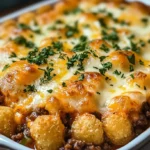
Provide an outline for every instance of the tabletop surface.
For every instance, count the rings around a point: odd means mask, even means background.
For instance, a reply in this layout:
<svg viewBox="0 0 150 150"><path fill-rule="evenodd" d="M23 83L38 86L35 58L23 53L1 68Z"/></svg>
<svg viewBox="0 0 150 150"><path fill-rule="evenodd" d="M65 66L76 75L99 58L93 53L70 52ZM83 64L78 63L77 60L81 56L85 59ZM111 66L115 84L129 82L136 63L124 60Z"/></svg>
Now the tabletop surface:
<svg viewBox="0 0 150 150"><path fill-rule="evenodd" d="M29 2L28 3L19 5L12 8L6 9L2 11L0 11L0 17L4 16L11 13L16 11L17 10L21 9L35 3L39 1L43 1L41 0L29 0ZM140 150L150 150L150 142L149 142L143 146ZM0 147L0 150L7 150L5 149L4 149Z"/></svg>

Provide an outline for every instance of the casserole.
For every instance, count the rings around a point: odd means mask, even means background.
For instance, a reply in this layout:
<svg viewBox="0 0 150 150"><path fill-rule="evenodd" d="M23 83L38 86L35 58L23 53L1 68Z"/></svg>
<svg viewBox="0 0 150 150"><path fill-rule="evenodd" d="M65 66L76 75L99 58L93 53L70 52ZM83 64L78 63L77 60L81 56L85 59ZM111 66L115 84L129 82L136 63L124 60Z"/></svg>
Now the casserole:
<svg viewBox="0 0 150 150"><path fill-rule="evenodd" d="M102 84L103 81L100 75L96 73L95 73L96 71L94 70L94 74L88 72L83 75L84 74L80 74L79 79L74 79L80 81L78 82L77 83L83 82L81 81L87 80L87 81L94 77L96 79L91 82L96 82L98 77ZM35 75L29 74L30 78L34 79L36 77L41 73L40 72L36 70L36 66L33 65L36 64L40 65L41 61L39 62L35 61L30 64L32 64L31 66L22 61L23 62L21 64L16 63L18 62L14 62L18 67L17 66L17 70L19 66L17 65L21 65L21 67L21 68L27 66L29 67L27 68L31 68L35 71ZM136 60L136 55L138 54L134 53L133 52L132 54L129 49L131 48L128 48L129 51L129 57L126 57L129 59L124 60L127 62L123 63L121 62L124 57L124 52L123 55L120 51L119 54L121 55L122 59L119 59L121 65L122 63L123 65L129 63L125 60L128 60L130 64L130 70L132 73L133 69L133 66L131 68L131 64L132 65L134 65L134 64ZM94 119L95 121L94 115L97 117L98 114L91 115L87 114L82 115L84 116L77 117L73 124L74 126L72 127L72 131L73 133L76 128L78 128L78 120L82 125L82 120L86 120L86 118L90 118L90 120ZM108 70L112 68L112 63L109 61L108 61L104 63L103 64L102 66L107 68L98 68L98 66L94 66L94 68L99 70L102 75L104 75L105 71L108 71L104 69L108 69ZM78 86L76 84L76 82L73 81L73 85L69 83L64 79L65 82L62 82L62 86L66 88L67 88L66 85L67 83L67 86L74 88L74 86ZM86 112L90 112L91 113L95 112L96 109L92 102L90 104L88 109L88 111L86 107L83 109L86 109ZM23 89L24 92L37 92L33 85L32 86L28 86L27 84L27 88ZM71 28L68 24L67 28L71 29L71 32L67 32L67 36L72 36L73 33L78 31L71 26ZM106 45L108 44L104 43L103 44L101 48L104 52L110 51L109 50L109 44L108 47ZM145 101L145 96L144 98L142 94L136 93L136 95L133 95L133 97L138 96L136 97L140 96L140 100L143 101ZM113 40L112 40L112 35L110 39L110 36L109 37L110 40L114 41L118 39L116 33L113 33ZM126 124L126 126L129 126L129 128L127 129L127 133L129 130L129 134L130 132L130 122L126 121L121 125ZM45 75L46 79L42 78L42 82L45 81L49 80L49 78L47 78L47 72L48 71L44 70ZM6 75L8 70L8 73L11 68L11 67L9 68L9 66L3 66L6 67L1 69L5 71L6 68ZM87 82L85 83L91 91L93 89L91 88L95 86L90 82L90 85L87 85ZM24 30L30 30L28 26L23 25L20 27ZM79 48L81 45L76 46L74 47L74 51L83 50ZM114 70L114 74L117 75L121 75L120 70ZM55 41L53 44L53 45L57 50L59 44L59 49L60 47L60 43L56 45ZM77 109L80 113L80 110L83 114L82 109L84 108L80 108L80 105L77 105ZM105 26L105 22L102 22L105 20L99 20L101 26ZM107 135L115 144L116 142L118 146L118 141L114 141L113 140L115 140L111 138L111 135ZM105 40L108 40L108 33L104 33L104 36ZM148 129L144 134L143 132L143 137L149 135ZM33 44L30 43L29 45L25 42L26 43L25 46L27 45L27 47L32 48ZM134 50L136 49L136 53L137 52L138 49L136 47L135 49L135 43L130 43L132 46L132 48L134 44ZM108 106L111 106L109 111L113 111L111 109L115 106L110 103ZM68 61L70 62L66 64L70 67L69 70L72 67L70 63L72 63L72 61ZM98 133L99 133L99 137L101 137L103 133L101 132L102 130L100 129ZM115 113L111 119L113 119L117 117L116 112L112 112ZM107 121L107 115L105 121L105 115L104 117L104 121L103 122L104 124L106 120L106 125L108 120L109 123L109 118ZM133 146L131 146L134 141L132 141L130 145L130 143L125 146L129 146L130 148ZM120 23L126 26L129 23L125 22L122 22ZM17 114L20 110L24 112L21 108L20 108L21 107L17 108ZM82 88L83 84L79 84L80 90L84 90ZM117 119L119 122L119 118L122 118L124 121L124 113L122 117L122 115ZM81 40L86 40L86 36L82 36ZM62 67L59 71L60 74L63 69L65 70L66 69ZM139 61L141 66L143 63L143 61L140 59ZM52 91L52 89L47 89L47 90L50 94ZM4 84L3 85L7 84L8 83L3 81L6 77L0 82L2 82L6 83ZM131 74L131 79L130 80L134 79L134 76ZM1 86L2 93L5 93L3 88ZM101 143L103 139L99 140L98 139L98 143ZM96 43L100 44L101 41L97 40ZM116 67L116 69L120 67L125 67L120 65ZM143 87L145 91L148 87L148 84L147 87L144 87L145 85ZM99 95L102 93L98 91L97 90L97 94ZM101 123L98 122L98 127L99 125L101 129ZM58 98L58 99L62 96L61 94L63 93L58 93L60 94ZM126 98L126 92L123 96L123 98ZM109 13L109 17L112 17L112 15L113 14ZM136 74L135 73L135 77L140 75L139 74L140 73ZM105 132L107 133L107 126L104 125L106 128ZM124 29L123 34L127 32L129 32L125 30ZM25 84L22 80L20 81L21 80L18 81L24 84ZM140 138L140 136L135 140L143 140L138 138ZM47 21L48 18L45 19L41 21ZM76 133L74 133L74 137L76 137L77 139ZM67 93L70 92L76 92L74 91L67 91ZM54 101L55 100L50 98L50 101ZM142 77L146 75L143 72ZM113 64L114 66L119 64L118 63L117 61L117 64ZM118 105L116 109L118 109L120 106L117 104ZM78 11L81 12L81 10L75 10L77 11L78 14ZM84 56L88 57L84 52ZM97 54L92 53L95 55L94 57L96 57ZM28 72L24 74L28 76ZM127 141L125 139L125 143L129 140L127 138ZM23 41L27 41L23 38L22 39ZM115 53L115 58L118 57ZM16 99L14 97L11 97L11 101L13 98ZM63 128L63 125L61 125L60 128ZM36 140L36 136L33 135L33 136ZM29 78L27 81L31 82ZM129 84L128 86L128 90L130 88ZM80 117L82 117L84 118L80 120ZM39 122L39 120L37 120L37 125ZM50 110L48 109L51 113L52 108ZM96 12L93 12L93 14L96 14ZM15 66L12 66L12 69L14 67L15 69ZM39 69L42 71L43 69L44 68ZM61 92L63 92L63 89L61 89ZM55 121L55 118L51 118L52 120L54 119ZM119 142L121 142L124 140L120 140ZM78 24L75 24L75 28L77 25ZM90 99L92 96L93 95L90 95ZM134 107L136 104L137 103L134 103ZM52 27L50 27L50 31L52 28ZM70 88L66 90L71 90ZM131 98L132 96L130 95L129 97ZM9 99L7 101L9 104ZM44 114L48 112L43 112ZM32 120L31 122L31 127L32 125ZM58 20L59 23L61 24L60 20L59 22ZM92 35L95 36L99 36L97 35ZM47 42L50 44L50 41ZM114 46L117 47L119 50L118 46ZM13 70L10 70L11 73ZM68 111L70 112L71 111L72 113L72 110ZM53 30L55 30L54 27L53 28ZM94 41L92 40L92 42L96 42ZM41 56L41 52L39 55ZM21 59L23 60L23 56ZM32 61L34 60L30 60L28 61ZM60 66L62 62L60 62ZM51 73L52 69L51 71L48 69ZM136 85L138 88L140 87ZM115 92L112 90L111 88L112 92ZM82 91L83 93L86 91ZM88 94L91 94L91 92L90 90L90 93ZM34 132L37 130L33 130ZM69 58L66 59L70 60ZM25 78L26 76L22 77ZM96 85L98 86L97 82ZM94 112L93 109L92 111L93 107L94 109ZM133 21L131 20L130 20L131 22ZM75 42L75 41L76 40L72 41ZM83 47L85 46L83 45L82 45ZM74 60L76 58L75 56ZM104 56L103 59L105 59ZM24 68L25 70L27 69L25 68ZM112 86L112 85L113 84L109 85ZM102 86L98 87L101 88L101 87ZM14 87L13 87L14 89L16 88ZM67 97L64 98L67 99ZM43 119L40 117L39 117L39 118ZM52 122L55 123L55 122L56 121ZM37 131L39 131L38 128ZM39 150L41 148L40 146ZM126 52L127 53L128 55L128 52ZM101 56L101 58L100 61L102 58ZM88 64L89 65L92 63ZM17 72L19 71L18 69ZM141 77L141 72L140 74ZM54 73L53 75L55 76ZM8 85L11 86L13 85ZM6 93L8 90L7 88L7 90ZM131 92L130 89L129 91ZM42 107L44 106L39 106ZM68 109L67 112L69 109L68 107ZM133 108L136 109L138 108ZM26 118L29 119L31 118ZM67 11L66 13L68 13ZM115 21L117 21L116 19ZM97 34L96 32L95 34ZM12 40L14 40L13 38ZM15 55L14 53L13 55ZM15 61L14 59L13 61ZM93 61L92 59L91 61ZM36 74L37 76L35 76ZM140 109L139 107L138 109ZM127 111L126 109L125 111ZM126 138L125 136L124 138ZM86 32L87 34L87 31ZM133 36L132 37L133 39ZM18 40L17 41L18 43ZM130 54L131 53L131 56ZM83 55L82 56L83 58ZM133 90L133 87L132 88ZM20 91L20 88L19 89ZM136 89L137 91L137 88ZM139 92L139 89L138 90ZM105 96L106 98L106 95ZM34 114L34 111L33 112ZM108 115L109 117L109 114ZM44 123L44 120L43 121ZM96 121L97 123L97 120ZM109 131L109 128L108 129ZM119 131L119 128L118 129ZM117 130L116 131L117 133Z"/></svg>

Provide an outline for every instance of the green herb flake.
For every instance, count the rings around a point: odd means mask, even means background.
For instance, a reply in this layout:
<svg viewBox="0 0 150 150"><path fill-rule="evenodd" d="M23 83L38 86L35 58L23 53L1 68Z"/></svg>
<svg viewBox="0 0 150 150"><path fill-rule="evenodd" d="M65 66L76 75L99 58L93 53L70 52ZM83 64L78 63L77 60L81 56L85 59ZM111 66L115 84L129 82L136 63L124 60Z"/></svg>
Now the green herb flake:
<svg viewBox="0 0 150 150"><path fill-rule="evenodd" d="M139 60L139 63L140 65L144 65L144 62L141 60Z"/></svg>
<svg viewBox="0 0 150 150"><path fill-rule="evenodd" d="M12 52L9 57L10 58L16 58L17 57L16 53Z"/></svg>
<svg viewBox="0 0 150 150"><path fill-rule="evenodd" d="M84 74L81 74L78 79L79 81L83 81L84 79Z"/></svg>
<svg viewBox="0 0 150 150"><path fill-rule="evenodd" d="M49 93L52 93L53 91L54 90L50 89L46 91Z"/></svg>
<svg viewBox="0 0 150 150"><path fill-rule="evenodd" d="M131 65L130 64L129 69L130 72L134 71L134 69L133 65Z"/></svg>
<svg viewBox="0 0 150 150"><path fill-rule="evenodd" d="M101 62L108 56L100 56L99 58Z"/></svg>
<svg viewBox="0 0 150 150"><path fill-rule="evenodd" d="M27 89L24 89L25 94L27 92L36 92L37 90L35 87L35 85L29 85L25 88Z"/></svg>
<svg viewBox="0 0 150 150"><path fill-rule="evenodd" d="M116 70L112 73L119 76L120 74L121 76L121 71Z"/></svg>
<svg viewBox="0 0 150 150"><path fill-rule="evenodd" d="M134 79L134 75L132 74L130 74L131 78Z"/></svg>
<svg viewBox="0 0 150 150"><path fill-rule="evenodd" d="M7 64L3 67L2 71L4 71L10 67L10 66L11 65Z"/></svg>
<svg viewBox="0 0 150 150"><path fill-rule="evenodd" d="M62 82L62 86L64 87L68 87L67 86L65 82Z"/></svg>
<svg viewBox="0 0 150 150"><path fill-rule="evenodd" d="M99 95L102 93L99 92L95 92Z"/></svg>
<svg viewBox="0 0 150 150"><path fill-rule="evenodd" d="M133 54L126 57L128 58L128 59L131 64L135 65L135 55Z"/></svg>
<svg viewBox="0 0 150 150"><path fill-rule="evenodd" d="M100 49L107 53L110 51L108 47L104 44L103 43L100 47Z"/></svg>
<svg viewBox="0 0 150 150"><path fill-rule="evenodd" d="M107 69L108 70L112 68L112 63L111 62L107 62L107 63L102 64L103 68Z"/></svg>

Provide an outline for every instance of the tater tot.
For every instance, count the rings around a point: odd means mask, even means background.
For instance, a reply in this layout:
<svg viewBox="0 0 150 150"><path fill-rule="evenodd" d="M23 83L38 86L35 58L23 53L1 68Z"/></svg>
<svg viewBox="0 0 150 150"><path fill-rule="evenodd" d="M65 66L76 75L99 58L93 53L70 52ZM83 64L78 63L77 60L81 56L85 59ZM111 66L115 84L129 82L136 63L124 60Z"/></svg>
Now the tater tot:
<svg viewBox="0 0 150 150"><path fill-rule="evenodd" d="M103 141L103 130L101 121L97 119L94 115L86 113L86 114L81 115L77 116L77 117L74 122L73 121L72 127L71 129L73 138L77 139L78 140L82 140L88 143L101 144Z"/></svg>
<svg viewBox="0 0 150 150"><path fill-rule="evenodd" d="M127 115L121 114L111 114L109 115L103 119L104 130L106 134L113 144L118 145L124 145L126 144L131 140L132 136L132 127L130 122L126 116Z"/></svg>
<svg viewBox="0 0 150 150"><path fill-rule="evenodd" d="M63 145L64 141L64 126L61 121L59 117L58 116L50 115L42 115L44 116L39 116L33 123L30 128L31 135L32 137L35 141L37 150L57 150Z"/></svg>
<svg viewBox="0 0 150 150"><path fill-rule="evenodd" d="M13 112L13 109L8 107L0 106L0 134L2 134L8 137L9 137L14 133L15 129L15 124Z"/></svg>

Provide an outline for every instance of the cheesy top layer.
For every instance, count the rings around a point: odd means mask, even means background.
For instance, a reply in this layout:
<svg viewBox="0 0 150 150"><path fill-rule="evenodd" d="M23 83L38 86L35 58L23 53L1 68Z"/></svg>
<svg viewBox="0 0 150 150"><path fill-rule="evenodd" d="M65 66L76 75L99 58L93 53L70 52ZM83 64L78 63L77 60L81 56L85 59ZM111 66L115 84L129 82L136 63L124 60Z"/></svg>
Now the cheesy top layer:
<svg viewBox="0 0 150 150"><path fill-rule="evenodd" d="M69 9L62 1L52 8L48 8L44 11L39 11L35 13L28 13L21 16L17 22L13 20L8 21L0 26L0 91L6 96L5 105L14 108L18 124L21 120L22 116L38 107L44 107L52 113L59 113L60 109L66 112L93 112L97 111L105 115L108 112L124 112L128 113L131 109L137 111L139 110L142 103L149 97L150 85L150 17L148 11L143 8L139 9L140 5L136 4L121 3L121 4L109 2L83 1L77 2L71 2Z"/></svg>

